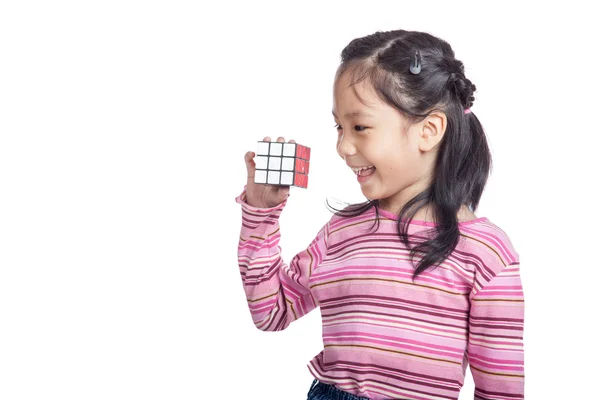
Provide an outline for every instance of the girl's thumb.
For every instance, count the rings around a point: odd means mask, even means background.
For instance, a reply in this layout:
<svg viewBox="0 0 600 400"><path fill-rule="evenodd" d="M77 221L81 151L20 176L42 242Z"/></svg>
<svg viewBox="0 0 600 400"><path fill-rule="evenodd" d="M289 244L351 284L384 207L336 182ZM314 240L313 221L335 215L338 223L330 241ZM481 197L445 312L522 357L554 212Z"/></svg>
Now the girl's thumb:
<svg viewBox="0 0 600 400"><path fill-rule="evenodd" d="M247 151L244 157L248 173L248 177L250 178L254 178L255 167L255 163L253 160L254 156L255 156L254 152L250 151Z"/></svg>

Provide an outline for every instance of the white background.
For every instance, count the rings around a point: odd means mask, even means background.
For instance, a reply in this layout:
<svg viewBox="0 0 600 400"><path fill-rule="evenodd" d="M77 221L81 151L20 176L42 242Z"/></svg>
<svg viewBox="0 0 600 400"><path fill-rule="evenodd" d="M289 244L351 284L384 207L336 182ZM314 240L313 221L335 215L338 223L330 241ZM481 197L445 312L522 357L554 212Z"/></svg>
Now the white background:
<svg viewBox="0 0 600 400"><path fill-rule="evenodd" d="M525 336L526 394L528 399L598 399L598 225L598 50L596 39L600 34L594 12L573 0L560 7L542 3L375 2L247 2L211 3L171 1L36 2L7 0L0 5L0 399L305 399L312 378L305 364L322 349L320 315L317 309L282 332L260 332L251 321L238 270L236 253L242 213L234 199L247 181L243 155L266 135L295 140L312 148L309 189L293 188L281 220L283 257L287 261L307 246L330 215L324 204L326 198L355 202L364 200L354 176L335 152L336 131L331 113L333 76L342 50L352 39L381 30L403 29L427 31L448 41L465 64L467 77L477 86L473 111L484 124L495 163L476 216L486 216L508 233L520 256L526 303ZM468 370L460 400L473 399L473 382Z"/></svg>

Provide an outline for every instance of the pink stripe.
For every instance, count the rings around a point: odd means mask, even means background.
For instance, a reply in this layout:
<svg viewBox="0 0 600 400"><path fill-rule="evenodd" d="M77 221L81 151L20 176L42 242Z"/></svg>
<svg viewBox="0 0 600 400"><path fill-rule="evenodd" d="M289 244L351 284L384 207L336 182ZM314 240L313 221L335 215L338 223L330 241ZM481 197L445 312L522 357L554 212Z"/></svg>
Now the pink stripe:
<svg viewBox="0 0 600 400"><path fill-rule="evenodd" d="M406 321L395 321L387 319L370 317L363 317L356 316L352 317L341 317L337 319L341 322L335 324L331 324L327 326L345 326L347 321L347 320L360 318L362 320L384 322L388 322L396 324L408 325L408 326L416 328L422 328L430 330L434 330L438 332L442 332L455 335L459 335L456 331L440 328L442 327L430 327L424 324L418 324ZM393 330L394 329L399 329L394 326ZM373 332L368 330L365 332Z"/></svg>
<svg viewBox="0 0 600 400"><path fill-rule="evenodd" d="M336 344L341 342L362 343L370 343L382 345L389 348L390 347L398 349L411 350L416 352L436 355L444 357L460 356L464 353L455 351L453 352L442 351L429 348L423 348L408 344L391 343L389 342L375 339L362 337L358 338L342 338L338 337L332 338L324 336L323 339L324 344Z"/></svg>

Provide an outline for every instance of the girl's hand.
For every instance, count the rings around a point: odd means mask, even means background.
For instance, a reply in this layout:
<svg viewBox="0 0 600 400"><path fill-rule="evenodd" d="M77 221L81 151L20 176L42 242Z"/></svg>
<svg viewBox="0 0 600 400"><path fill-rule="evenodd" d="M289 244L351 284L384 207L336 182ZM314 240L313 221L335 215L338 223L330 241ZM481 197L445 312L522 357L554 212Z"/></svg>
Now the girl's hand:
<svg viewBox="0 0 600 400"><path fill-rule="evenodd" d="M256 154L253 152L249 151L244 156L248 174L246 189L246 201L249 205L260 208L271 208L281 203L286 197L289 192L290 186L280 186L254 183L256 165L253 159ZM284 137L279 137L276 142L285 142ZM271 141L271 138L267 136L262 141ZM289 143L295 143L295 140L290 140Z"/></svg>

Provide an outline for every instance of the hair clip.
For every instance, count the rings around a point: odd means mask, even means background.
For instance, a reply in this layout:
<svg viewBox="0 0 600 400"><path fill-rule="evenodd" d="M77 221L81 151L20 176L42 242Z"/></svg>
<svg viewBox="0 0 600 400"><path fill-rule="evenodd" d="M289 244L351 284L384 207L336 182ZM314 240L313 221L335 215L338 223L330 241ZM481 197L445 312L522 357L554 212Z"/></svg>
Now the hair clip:
<svg viewBox="0 0 600 400"><path fill-rule="evenodd" d="M420 53L418 49L416 49L415 52L414 56L411 56L410 72L413 74L419 74L421 71L422 64L421 63L421 57Z"/></svg>

